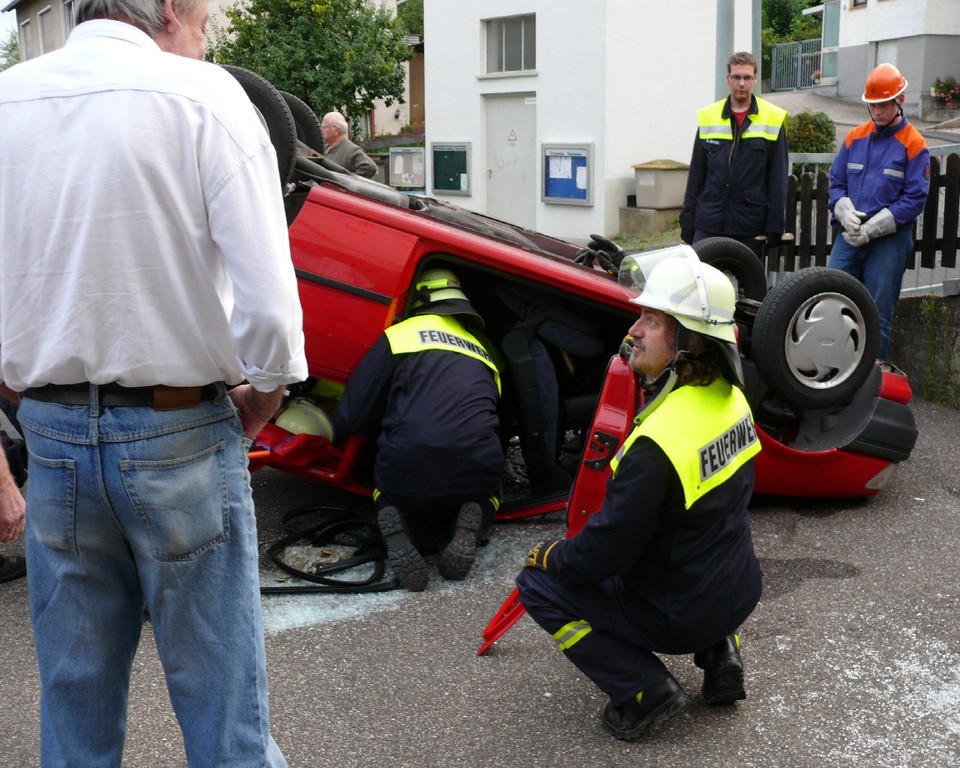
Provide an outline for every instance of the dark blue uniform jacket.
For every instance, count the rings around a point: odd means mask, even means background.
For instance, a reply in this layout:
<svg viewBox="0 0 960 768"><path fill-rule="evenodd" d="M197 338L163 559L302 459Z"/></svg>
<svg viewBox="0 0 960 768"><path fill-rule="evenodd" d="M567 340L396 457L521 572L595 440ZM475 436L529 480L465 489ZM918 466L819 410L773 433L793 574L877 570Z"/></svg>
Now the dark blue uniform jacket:
<svg viewBox="0 0 960 768"><path fill-rule="evenodd" d="M498 433L497 390L492 371L481 362L459 353L430 350L409 354L394 355L385 335L381 335L352 373L333 420L337 438L359 433L379 433L375 472L376 488L408 497L432 498L456 495L486 497L496 493L505 461Z"/></svg>

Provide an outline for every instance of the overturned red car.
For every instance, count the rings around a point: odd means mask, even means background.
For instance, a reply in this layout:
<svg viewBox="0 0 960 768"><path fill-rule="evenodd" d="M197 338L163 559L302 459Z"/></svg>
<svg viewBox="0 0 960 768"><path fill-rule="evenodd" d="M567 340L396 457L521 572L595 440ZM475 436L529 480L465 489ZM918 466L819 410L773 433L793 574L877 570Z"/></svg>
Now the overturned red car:
<svg viewBox="0 0 960 768"><path fill-rule="evenodd" d="M291 398L307 398L328 411L355 366L386 326L409 313L418 276L430 267L453 269L474 306L486 320L485 333L504 357L502 439L510 456L500 520L567 508L570 529L577 529L602 501L609 460L630 428L639 404L636 378L617 351L636 313L614 274L623 253L610 241L594 235L586 246L562 241L426 197L409 194L345 172L318 152L319 122L306 107L251 73L232 69L261 113L277 149L292 251L305 318L306 349L311 379L291 390ZM738 287L737 324L747 393L763 448L756 464L756 493L811 497L865 497L879 492L912 451L917 435L907 378L899 369L875 361L880 329L873 301L858 280L823 267L799 270L767 290L767 275L750 249L735 241L715 237L693 246L701 259L725 271ZM357 493L370 493L375 435L331 442L319 434L295 434L272 423L264 430L251 457L252 470L267 465Z"/></svg>

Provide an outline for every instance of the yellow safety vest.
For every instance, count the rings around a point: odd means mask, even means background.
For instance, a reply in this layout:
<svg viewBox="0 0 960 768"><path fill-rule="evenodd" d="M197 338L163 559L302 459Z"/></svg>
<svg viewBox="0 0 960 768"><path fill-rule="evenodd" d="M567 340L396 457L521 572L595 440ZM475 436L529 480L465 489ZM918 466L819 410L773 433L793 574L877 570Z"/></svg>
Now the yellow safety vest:
<svg viewBox="0 0 960 768"><path fill-rule="evenodd" d="M643 412L637 417L638 423L611 462L612 476L616 475L622 457L640 436L649 437L663 450L676 470L683 487L686 509L690 508L698 499L727 480L760 451L760 445L748 404L742 392L724 379L719 378L707 386L684 386L670 393L655 411L645 418Z"/></svg>
<svg viewBox="0 0 960 768"><path fill-rule="evenodd" d="M757 98L758 113L746 115L740 137L744 139L759 138L774 142L778 139L779 133L788 116L786 111L762 99ZM727 99L724 99L698 110L699 137L703 139L733 140L734 136L729 116L724 119L723 114Z"/></svg>
<svg viewBox="0 0 960 768"><path fill-rule="evenodd" d="M440 315L417 315L386 329L385 334L393 354L408 354L431 350L437 350L458 353L482 362L492 371L499 395L501 391L500 375L496 365L487 349L452 316Z"/></svg>

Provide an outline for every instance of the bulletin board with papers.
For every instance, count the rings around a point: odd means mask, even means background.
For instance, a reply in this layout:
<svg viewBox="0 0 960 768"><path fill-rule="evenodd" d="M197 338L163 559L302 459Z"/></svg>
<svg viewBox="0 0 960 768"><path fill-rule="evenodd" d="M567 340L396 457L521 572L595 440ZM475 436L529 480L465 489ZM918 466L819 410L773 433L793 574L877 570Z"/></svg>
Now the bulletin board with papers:
<svg viewBox="0 0 960 768"><path fill-rule="evenodd" d="M542 144L542 201L546 203L593 206L593 143L589 144Z"/></svg>
<svg viewBox="0 0 960 768"><path fill-rule="evenodd" d="M424 157L425 151L423 147L390 147L389 152L389 167L388 182L390 186L401 188L423 188L425 184L425 161Z"/></svg>

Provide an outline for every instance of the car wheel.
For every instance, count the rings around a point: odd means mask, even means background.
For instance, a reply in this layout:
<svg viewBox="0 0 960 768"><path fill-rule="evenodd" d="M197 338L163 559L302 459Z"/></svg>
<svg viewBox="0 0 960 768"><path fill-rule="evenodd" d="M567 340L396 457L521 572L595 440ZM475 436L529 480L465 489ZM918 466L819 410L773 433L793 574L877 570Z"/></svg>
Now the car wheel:
<svg viewBox="0 0 960 768"><path fill-rule="evenodd" d="M766 274L759 258L745 243L727 237L709 237L693 243L692 247L697 253L701 261L715 267L726 274L734 284L740 298L762 300L767 292Z"/></svg>
<svg viewBox="0 0 960 768"><path fill-rule="evenodd" d="M873 368L879 346L879 317L871 295L859 280L841 271L825 267L810 267L793 273L772 288L758 309L752 332L752 356L757 368L767 385L789 403L801 407L828 407L848 401L864 382Z"/></svg>
<svg viewBox="0 0 960 768"><path fill-rule="evenodd" d="M297 140L319 153L323 154L324 146L321 121L309 105L294 95L284 91L279 91L289 108L295 124Z"/></svg>
<svg viewBox="0 0 960 768"><path fill-rule="evenodd" d="M294 170L297 136L295 122L287 103L277 89L263 77L251 71L231 65L219 65L230 73L240 84L259 114L262 122L267 130L277 155L281 187L291 180Z"/></svg>

